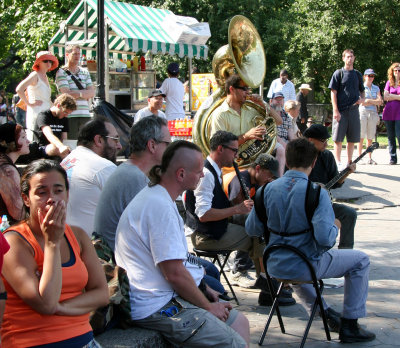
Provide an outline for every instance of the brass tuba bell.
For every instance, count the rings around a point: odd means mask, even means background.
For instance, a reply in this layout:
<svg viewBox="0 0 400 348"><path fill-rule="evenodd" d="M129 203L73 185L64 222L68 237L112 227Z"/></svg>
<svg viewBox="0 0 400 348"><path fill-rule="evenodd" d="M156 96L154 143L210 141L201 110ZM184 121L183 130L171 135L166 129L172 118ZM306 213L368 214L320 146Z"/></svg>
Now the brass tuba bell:
<svg viewBox="0 0 400 348"><path fill-rule="evenodd" d="M230 22L228 32L228 45L224 45L215 53L212 63L212 69L219 87L201 106L195 116L193 131L193 140L202 150L204 155L208 155L210 151L209 141L210 137L210 124L212 112L224 102L226 95L224 87L226 79L233 74L237 73L246 84L253 88L259 87L265 77L266 69L266 63L265 54L260 36L252 23L245 16L237 15ZM265 126L267 130L263 140L251 140L246 142L240 146L237 161L240 167L246 167L252 163L260 153L271 153L275 147L276 137L276 125L274 119L266 115L266 109L247 99L244 105L255 110L255 115L252 121L255 127L261 124Z"/></svg>

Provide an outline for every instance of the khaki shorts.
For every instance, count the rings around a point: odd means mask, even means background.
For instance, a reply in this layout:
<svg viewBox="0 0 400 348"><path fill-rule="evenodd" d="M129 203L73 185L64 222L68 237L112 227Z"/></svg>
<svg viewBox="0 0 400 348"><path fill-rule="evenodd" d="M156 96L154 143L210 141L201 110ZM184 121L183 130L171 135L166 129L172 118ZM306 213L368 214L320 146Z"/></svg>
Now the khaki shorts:
<svg viewBox="0 0 400 348"><path fill-rule="evenodd" d="M371 140L375 138L377 124L379 123L379 116L376 110L360 109L360 117L361 129L361 133L360 137L364 139L369 139Z"/></svg>
<svg viewBox="0 0 400 348"><path fill-rule="evenodd" d="M141 327L159 331L167 340L176 345L187 347L224 347L241 348L246 346L244 339L235 331L230 327L236 319L238 312L234 309L231 310L227 321L223 322L209 312L201 308L195 306L179 297L176 297L159 310L145 319L135 320L135 324ZM174 306L177 308L178 312L169 317L160 312Z"/></svg>

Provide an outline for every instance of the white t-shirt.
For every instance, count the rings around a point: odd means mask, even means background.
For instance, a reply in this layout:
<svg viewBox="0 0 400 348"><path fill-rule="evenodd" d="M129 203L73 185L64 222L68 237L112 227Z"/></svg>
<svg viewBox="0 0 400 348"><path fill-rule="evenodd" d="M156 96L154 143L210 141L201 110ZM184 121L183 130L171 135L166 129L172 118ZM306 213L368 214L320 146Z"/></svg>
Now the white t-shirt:
<svg viewBox="0 0 400 348"><path fill-rule="evenodd" d="M93 231L95 210L102 190L107 180L117 167L114 163L98 155L91 150L83 146L77 146L61 163L62 167L66 170L70 187L69 192L69 199L67 207L67 217L66 221L69 225L81 227L90 237Z"/></svg>
<svg viewBox="0 0 400 348"><path fill-rule="evenodd" d="M163 276L158 264L167 260L182 260L186 268L192 275L196 284L199 284L204 275L204 269L197 264L196 258L188 257L188 249L184 231L184 224L176 205L165 188L159 185L151 187L147 186L135 196L124 211L118 224L115 242L115 256L117 264L125 269L128 275L130 286L131 314L133 320L142 319L154 313L162 307L177 295L167 280Z"/></svg>
<svg viewBox="0 0 400 348"><path fill-rule="evenodd" d="M164 81L160 89L166 96L166 108L165 113L168 120L174 120L178 118L183 118L185 117L183 101L184 93L184 87L181 81L177 78L168 78L164 80Z"/></svg>
<svg viewBox="0 0 400 348"><path fill-rule="evenodd" d="M154 115L149 109L149 107L145 107L137 112L135 115L134 119L134 123L136 123L140 120L144 118L149 116ZM160 110L158 110L158 114L156 116L162 117L162 118L166 119L166 115Z"/></svg>

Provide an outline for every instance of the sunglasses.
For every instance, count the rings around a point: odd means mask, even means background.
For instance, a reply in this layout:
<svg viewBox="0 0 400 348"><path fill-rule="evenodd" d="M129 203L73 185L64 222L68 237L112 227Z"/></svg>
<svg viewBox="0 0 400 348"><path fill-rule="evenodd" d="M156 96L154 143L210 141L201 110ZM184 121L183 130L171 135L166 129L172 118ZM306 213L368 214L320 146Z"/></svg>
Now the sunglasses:
<svg viewBox="0 0 400 348"><path fill-rule="evenodd" d="M400 71L400 69L395 69L392 71L398 71L396 72Z"/></svg>
<svg viewBox="0 0 400 348"><path fill-rule="evenodd" d="M238 86L233 88L238 89L240 89L247 92L248 91L250 91L250 87L244 86Z"/></svg>
<svg viewBox="0 0 400 348"><path fill-rule="evenodd" d="M366 75L370 78L374 78L376 76L374 75Z"/></svg>
<svg viewBox="0 0 400 348"><path fill-rule="evenodd" d="M52 65L53 61L51 60L43 60L43 63L51 63Z"/></svg>

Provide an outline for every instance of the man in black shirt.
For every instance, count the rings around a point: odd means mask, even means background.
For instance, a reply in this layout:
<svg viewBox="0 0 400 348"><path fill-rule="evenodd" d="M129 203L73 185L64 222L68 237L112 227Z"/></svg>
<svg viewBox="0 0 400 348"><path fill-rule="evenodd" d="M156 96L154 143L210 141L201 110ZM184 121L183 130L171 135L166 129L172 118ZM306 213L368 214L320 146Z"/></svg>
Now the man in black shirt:
<svg viewBox="0 0 400 348"><path fill-rule="evenodd" d="M46 156L58 156L62 158L66 157L70 152L70 148L63 144L63 140L67 139L68 125L68 121L66 117L76 109L76 103L74 98L67 94L61 94L55 101L53 106L48 110L46 110L38 114L36 122L34 126L34 139L38 144L41 151L44 151Z"/></svg>
<svg viewBox="0 0 400 348"><path fill-rule="evenodd" d="M336 176L339 174L335 159L332 153L326 149L328 140L330 136L326 128L320 124L314 124L304 132L304 136L315 145L319 153L314 167L309 177L310 181L326 184ZM352 249L354 244L354 232L357 216L356 210L343 204L333 203L333 208L336 218L341 222L340 237L338 248L343 249ZM347 176L355 171L356 166L354 163L349 165L350 171L333 186L332 189L341 187Z"/></svg>
<svg viewBox="0 0 400 348"><path fill-rule="evenodd" d="M298 118L297 119L297 125L302 134L303 134L306 129L307 129L307 125L306 123L308 119L307 98L307 96L312 89L311 89L309 84L302 84L299 89L299 91L297 95L296 96L296 100L301 103L300 104L300 114Z"/></svg>

